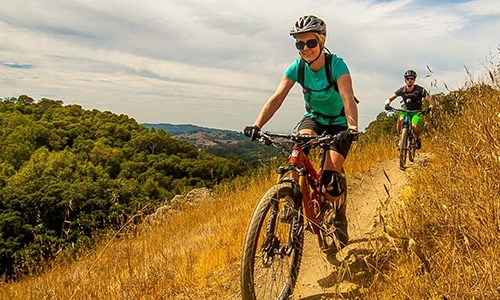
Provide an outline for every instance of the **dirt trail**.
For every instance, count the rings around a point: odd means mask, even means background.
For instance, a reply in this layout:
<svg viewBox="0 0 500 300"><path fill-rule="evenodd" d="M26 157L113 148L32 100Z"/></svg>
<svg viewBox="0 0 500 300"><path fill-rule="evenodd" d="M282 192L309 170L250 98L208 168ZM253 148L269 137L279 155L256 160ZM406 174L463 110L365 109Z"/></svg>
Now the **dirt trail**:
<svg viewBox="0 0 500 300"><path fill-rule="evenodd" d="M308 300L352 298L356 297L363 298L364 290L363 283L371 281L371 273L364 260L374 253L374 248L370 242L384 237L378 222L378 215L387 216L390 206L396 203L409 179L416 170L429 161L429 155L419 152L413 163L408 163L406 170L400 170L397 159L384 162L368 171L361 178L348 178L348 190L347 215L349 222L349 234L350 238L349 245L337 254L333 260L328 261L326 255L320 251L316 237L306 230L304 253L298 280L293 299Z"/></svg>

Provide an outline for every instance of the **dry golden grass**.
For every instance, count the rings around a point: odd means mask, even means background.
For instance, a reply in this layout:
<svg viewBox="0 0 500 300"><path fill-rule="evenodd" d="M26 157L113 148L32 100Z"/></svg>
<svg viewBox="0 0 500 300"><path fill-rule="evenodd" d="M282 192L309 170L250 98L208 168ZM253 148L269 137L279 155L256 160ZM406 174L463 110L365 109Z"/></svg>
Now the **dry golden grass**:
<svg viewBox="0 0 500 300"><path fill-rule="evenodd" d="M230 185L218 187L214 192L213 200L183 207L182 212L165 214L136 228L128 228L121 238L113 238L98 244L87 256L76 261L56 262L41 275L29 277L14 283L0 283L0 299L173 299L234 299L238 297L239 289L239 269L243 240L248 222L258 199L275 181L275 167L270 171L265 169L251 178L241 178ZM356 174L388 158L369 155L364 156L354 146L348 161L359 161L351 164L346 163L347 173ZM385 153L381 142L374 151Z"/></svg>
<svg viewBox="0 0 500 300"><path fill-rule="evenodd" d="M113 239L107 243L100 245L86 257L77 261L57 264L52 269L41 275L25 279L19 282L0 285L0 299L7 299L232 299L239 293L239 262L244 234L249 216L259 194L266 190L265 182L273 183L266 175L261 174L253 179L241 180L235 183L233 187L219 187L215 193L216 197L211 201L183 207L182 212L165 214L135 229L124 237L119 239Z"/></svg>
<svg viewBox="0 0 500 300"><path fill-rule="evenodd" d="M500 91L485 85L477 85L460 94L466 104L461 115L440 120L442 128L432 142L434 151L433 162L413 179L411 189L407 189L405 204L399 219L392 220L391 224L398 224L398 231L416 240L430 264L431 273L425 272L421 261L416 257L408 253L393 251L379 257L380 268L369 298L390 299L500 299L500 218L499 213L500 201Z"/></svg>
<svg viewBox="0 0 500 300"><path fill-rule="evenodd" d="M347 174L353 176L357 176L365 172L372 167L384 161L397 157L399 153L396 149L396 141L397 139L395 125L394 128L394 136L387 136L374 140L367 140L364 138L358 143L354 143L348 155L348 157L344 165Z"/></svg>

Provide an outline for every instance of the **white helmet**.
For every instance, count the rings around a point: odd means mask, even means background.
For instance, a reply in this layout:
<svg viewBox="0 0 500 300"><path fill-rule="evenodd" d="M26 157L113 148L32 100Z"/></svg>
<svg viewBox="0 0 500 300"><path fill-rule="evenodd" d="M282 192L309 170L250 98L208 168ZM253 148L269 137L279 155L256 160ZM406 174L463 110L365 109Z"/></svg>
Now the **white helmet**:
<svg viewBox="0 0 500 300"><path fill-rule="evenodd" d="M310 32L317 32L321 34L326 35L326 26L325 22L321 19L313 15L307 15L300 17L295 23L293 27L290 32L290 35L294 35L299 33Z"/></svg>

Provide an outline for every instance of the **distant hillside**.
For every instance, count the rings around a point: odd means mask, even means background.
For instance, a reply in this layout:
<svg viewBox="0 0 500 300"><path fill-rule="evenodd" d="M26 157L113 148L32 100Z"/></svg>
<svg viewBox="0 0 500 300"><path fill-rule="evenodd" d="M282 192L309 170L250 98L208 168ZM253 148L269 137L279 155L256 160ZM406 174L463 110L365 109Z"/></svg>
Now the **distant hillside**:
<svg viewBox="0 0 500 300"><path fill-rule="evenodd" d="M166 123L155 124L149 123L144 123L143 125L149 128L153 128L157 130L162 129L170 134L174 137L188 142L201 149L218 156L223 157L230 155L237 157L255 166L267 163L271 158L281 155L275 147L266 147L256 142L251 142L249 138L242 133L234 131L228 130L209 128L188 124L177 125Z"/></svg>
<svg viewBox="0 0 500 300"><path fill-rule="evenodd" d="M234 131L202 127L190 124L177 124L161 123L157 124L149 123L144 123L143 125L149 128L162 129L176 138L189 142L199 148L204 149L220 146L230 145L249 140L242 133Z"/></svg>
<svg viewBox="0 0 500 300"><path fill-rule="evenodd" d="M200 130L208 132L217 132L226 131L226 130L210 128L189 124L180 124L160 123L145 123L141 124L149 128L162 129L174 135L195 131L200 131Z"/></svg>

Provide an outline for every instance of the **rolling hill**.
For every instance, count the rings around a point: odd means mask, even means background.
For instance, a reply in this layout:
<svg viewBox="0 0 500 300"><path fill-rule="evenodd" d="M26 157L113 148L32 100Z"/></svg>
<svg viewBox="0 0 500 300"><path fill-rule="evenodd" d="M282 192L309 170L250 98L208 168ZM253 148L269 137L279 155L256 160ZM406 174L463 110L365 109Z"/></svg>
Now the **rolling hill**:
<svg viewBox="0 0 500 300"><path fill-rule="evenodd" d="M180 124L160 123L156 124L152 123L143 123L143 125L149 128L154 128L158 130L162 129L165 131L170 133L174 137L188 142L201 149L206 149L213 147L229 145L233 145L243 141L248 141L248 138L244 136L241 132L203 127L190 124Z"/></svg>

